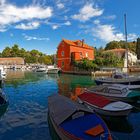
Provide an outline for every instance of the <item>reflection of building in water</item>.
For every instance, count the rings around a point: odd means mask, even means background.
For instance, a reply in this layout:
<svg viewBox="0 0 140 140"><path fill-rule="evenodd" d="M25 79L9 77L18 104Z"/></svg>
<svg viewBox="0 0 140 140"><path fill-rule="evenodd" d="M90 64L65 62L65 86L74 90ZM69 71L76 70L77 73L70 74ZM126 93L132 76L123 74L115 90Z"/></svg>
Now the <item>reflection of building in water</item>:
<svg viewBox="0 0 140 140"><path fill-rule="evenodd" d="M80 87L76 87L70 95L70 98L75 101L77 100L78 95L82 94L84 90L84 88Z"/></svg>
<svg viewBox="0 0 140 140"><path fill-rule="evenodd" d="M71 88L70 83L69 81L68 83L69 79L58 79L58 93L65 96L70 97Z"/></svg>
<svg viewBox="0 0 140 140"><path fill-rule="evenodd" d="M83 84L83 80L81 79L85 78L85 79L87 78L83 77L82 78L70 75L61 75L59 79L58 80L58 93L67 97L72 98L70 99L76 100L78 94L79 95L83 90L83 88L81 88L86 86L85 81ZM86 80L86 81L87 82L89 80Z"/></svg>
<svg viewBox="0 0 140 140"><path fill-rule="evenodd" d="M21 70L17 71L19 70L15 71L7 71L7 73L6 80L11 79L20 79L25 77L24 71L19 71Z"/></svg>
<svg viewBox="0 0 140 140"><path fill-rule="evenodd" d="M94 80L93 79L92 80L90 76L86 76L74 75L62 74L57 81L58 81L58 93L62 95L66 96L70 98L76 95L80 89L77 88L85 88L93 85L94 84Z"/></svg>

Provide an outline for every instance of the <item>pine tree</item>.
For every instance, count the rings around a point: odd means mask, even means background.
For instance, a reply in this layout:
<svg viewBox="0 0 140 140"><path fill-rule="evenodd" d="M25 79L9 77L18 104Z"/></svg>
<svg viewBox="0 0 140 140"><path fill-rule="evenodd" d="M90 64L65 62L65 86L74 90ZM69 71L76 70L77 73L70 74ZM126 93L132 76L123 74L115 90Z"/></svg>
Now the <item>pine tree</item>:
<svg viewBox="0 0 140 140"><path fill-rule="evenodd" d="M137 58L140 59L140 38L137 38L136 50Z"/></svg>

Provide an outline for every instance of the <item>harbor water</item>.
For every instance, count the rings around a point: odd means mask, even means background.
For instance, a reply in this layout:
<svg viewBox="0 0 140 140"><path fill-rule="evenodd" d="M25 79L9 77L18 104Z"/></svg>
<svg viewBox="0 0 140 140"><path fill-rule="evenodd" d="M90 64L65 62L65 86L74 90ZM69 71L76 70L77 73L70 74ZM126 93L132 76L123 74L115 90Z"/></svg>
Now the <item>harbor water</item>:
<svg viewBox="0 0 140 140"><path fill-rule="evenodd" d="M77 95L80 94L83 89L91 86L95 84L94 77L88 76L72 75L62 74L58 75L54 74L50 75L39 73L28 72L18 71L9 71L3 86L3 89L9 101L9 105L2 108L0 108L0 140L51 140L50 132L48 124L47 115L48 110L47 105L47 96L54 94L60 94L68 97L75 101ZM111 131L112 136L116 140L140 140L140 103L136 103L138 104L134 104L134 108L127 118L113 118L102 116Z"/></svg>

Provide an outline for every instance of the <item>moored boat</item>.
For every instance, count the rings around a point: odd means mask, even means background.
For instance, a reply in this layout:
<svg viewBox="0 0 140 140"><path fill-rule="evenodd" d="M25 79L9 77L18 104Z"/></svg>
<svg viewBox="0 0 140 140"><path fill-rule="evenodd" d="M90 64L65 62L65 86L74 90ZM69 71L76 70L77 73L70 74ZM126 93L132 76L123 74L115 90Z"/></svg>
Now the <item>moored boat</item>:
<svg viewBox="0 0 140 140"><path fill-rule="evenodd" d="M49 65L51 66L47 66L47 73L50 74L59 74L57 73L61 70L59 68L54 66L55 65Z"/></svg>
<svg viewBox="0 0 140 140"><path fill-rule="evenodd" d="M83 103L88 107L92 109L94 111L102 115L109 116L127 116L131 111L131 110L133 107L129 104L119 101L114 101L114 102L102 96L100 96L96 94L88 92L86 92L82 93L82 94L78 96L78 100L82 103Z"/></svg>
<svg viewBox="0 0 140 140"><path fill-rule="evenodd" d="M125 87L129 89L130 90L140 90L140 85L130 85L118 84L105 84L107 83L103 84L104 85L113 86L117 85L115 86Z"/></svg>
<svg viewBox="0 0 140 140"><path fill-rule="evenodd" d="M95 94L101 95L111 99L112 100L118 101L118 100L126 102L138 102L136 101L140 100L140 92L138 91L130 90L126 87L113 84L112 85L108 84L109 85L104 85L94 86L90 88L86 89L86 90Z"/></svg>
<svg viewBox="0 0 140 140"><path fill-rule="evenodd" d="M66 97L59 95L54 95L49 97L48 98L48 116L52 125L57 133L61 140L76 140L80 139L85 140L112 140L111 135L105 123L99 116L94 113L89 109L82 105L72 101Z"/></svg>
<svg viewBox="0 0 140 140"><path fill-rule="evenodd" d="M33 72L34 72L47 73L48 70L47 69L45 66L40 65L38 66L34 69L33 68Z"/></svg>
<svg viewBox="0 0 140 140"><path fill-rule="evenodd" d="M116 73L111 77L103 77L95 78L95 81L97 85L100 85L105 83L110 84L118 84L133 85L140 85L140 77L130 76L127 75L122 73Z"/></svg>
<svg viewBox="0 0 140 140"><path fill-rule="evenodd" d="M3 67L4 66L0 66L0 77L3 79L7 78L6 77L6 72Z"/></svg>

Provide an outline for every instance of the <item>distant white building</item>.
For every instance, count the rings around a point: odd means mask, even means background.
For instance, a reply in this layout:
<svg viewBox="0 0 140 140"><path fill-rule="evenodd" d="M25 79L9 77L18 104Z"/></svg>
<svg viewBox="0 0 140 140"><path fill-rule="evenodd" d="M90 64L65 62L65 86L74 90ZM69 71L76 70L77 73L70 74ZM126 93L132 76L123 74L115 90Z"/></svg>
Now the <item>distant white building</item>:
<svg viewBox="0 0 140 140"><path fill-rule="evenodd" d="M128 64L134 65L137 61L137 55L133 52L128 51Z"/></svg>

